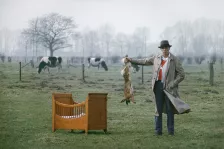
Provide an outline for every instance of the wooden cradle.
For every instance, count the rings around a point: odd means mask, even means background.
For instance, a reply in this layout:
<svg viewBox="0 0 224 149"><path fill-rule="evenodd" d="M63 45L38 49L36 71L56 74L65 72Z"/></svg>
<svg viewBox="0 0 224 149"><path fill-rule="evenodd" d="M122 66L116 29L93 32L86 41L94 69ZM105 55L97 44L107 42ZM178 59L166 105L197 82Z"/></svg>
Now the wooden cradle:
<svg viewBox="0 0 224 149"><path fill-rule="evenodd" d="M107 128L107 93L88 93L86 100L80 103L75 102L72 97L72 94L66 93L53 93L52 96L52 129L53 133L56 129L62 129L81 130L85 130L86 135L87 134L89 129L90 130L103 130L106 134Z"/></svg>

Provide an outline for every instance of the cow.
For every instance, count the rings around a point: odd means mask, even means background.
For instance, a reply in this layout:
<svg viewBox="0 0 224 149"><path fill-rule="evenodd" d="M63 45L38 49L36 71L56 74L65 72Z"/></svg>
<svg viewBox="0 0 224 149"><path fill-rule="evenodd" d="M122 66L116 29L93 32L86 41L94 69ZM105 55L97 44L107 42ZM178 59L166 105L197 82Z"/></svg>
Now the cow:
<svg viewBox="0 0 224 149"><path fill-rule="evenodd" d="M88 57L88 68L90 68L90 66L94 67L98 67L98 71L100 66L100 65L106 70L104 71L108 71L108 68L106 64L104 59L100 57L95 57L97 58L92 57Z"/></svg>
<svg viewBox="0 0 224 149"><path fill-rule="evenodd" d="M44 72L47 68L48 72L49 73L50 73L49 70L49 68L56 68L57 66L58 70L58 73L60 69L61 71L62 65L61 67L62 59L61 57L42 57L42 59L41 59L38 67L38 71L39 75L40 73L44 68Z"/></svg>
<svg viewBox="0 0 224 149"><path fill-rule="evenodd" d="M0 58L3 63L5 62L5 55L0 53Z"/></svg>
<svg viewBox="0 0 224 149"><path fill-rule="evenodd" d="M11 63L12 59L9 55L8 60L8 62Z"/></svg>

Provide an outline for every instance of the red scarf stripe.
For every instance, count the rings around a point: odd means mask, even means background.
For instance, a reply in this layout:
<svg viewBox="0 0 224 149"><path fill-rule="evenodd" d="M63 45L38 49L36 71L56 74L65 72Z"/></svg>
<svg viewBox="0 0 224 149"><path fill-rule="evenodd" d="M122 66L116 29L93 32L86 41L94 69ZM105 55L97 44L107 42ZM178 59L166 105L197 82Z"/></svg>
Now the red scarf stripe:
<svg viewBox="0 0 224 149"><path fill-rule="evenodd" d="M162 80L162 68L160 68L158 79L158 80ZM163 60L161 62L161 67L163 67L163 66L166 62L167 61Z"/></svg>

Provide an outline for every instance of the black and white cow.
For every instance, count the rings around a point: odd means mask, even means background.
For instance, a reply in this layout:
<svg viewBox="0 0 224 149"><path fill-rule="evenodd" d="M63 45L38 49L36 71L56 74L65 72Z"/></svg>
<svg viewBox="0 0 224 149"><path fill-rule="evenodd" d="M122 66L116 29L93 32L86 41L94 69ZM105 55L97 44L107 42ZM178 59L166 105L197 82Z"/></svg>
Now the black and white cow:
<svg viewBox="0 0 224 149"><path fill-rule="evenodd" d="M8 58L8 62L11 63L12 59L13 58L9 56Z"/></svg>
<svg viewBox="0 0 224 149"><path fill-rule="evenodd" d="M90 68L90 66L94 67L98 67L99 70L100 65L106 70L104 71L108 71L108 68L106 64L104 59L99 57L95 58L91 57L88 57L88 68Z"/></svg>
<svg viewBox="0 0 224 149"><path fill-rule="evenodd" d="M62 58L60 57L42 57L42 59L40 61L38 68L38 73L40 73L44 68L44 70L48 69L48 74L49 72L49 68L56 68L57 66L58 70L59 73L59 71L62 67L61 62L62 64Z"/></svg>
<svg viewBox="0 0 224 149"><path fill-rule="evenodd" d="M0 58L3 63L5 62L5 55L0 53Z"/></svg>

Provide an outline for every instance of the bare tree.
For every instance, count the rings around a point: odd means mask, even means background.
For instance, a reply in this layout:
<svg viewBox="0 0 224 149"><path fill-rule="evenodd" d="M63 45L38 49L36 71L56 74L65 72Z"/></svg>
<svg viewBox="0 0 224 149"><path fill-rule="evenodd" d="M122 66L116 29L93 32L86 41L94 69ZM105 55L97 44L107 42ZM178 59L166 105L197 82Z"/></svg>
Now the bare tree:
<svg viewBox="0 0 224 149"><path fill-rule="evenodd" d="M194 55L197 56L205 55L209 54L207 52L209 48L209 36L207 36L204 34L199 34L194 37L193 38L192 42L192 46L194 50Z"/></svg>
<svg viewBox="0 0 224 149"><path fill-rule="evenodd" d="M35 37L35 40L38 40L40 44L49 49L50 53L50 56L53 56L54 51L65 48L69 47L72 45L67 43L68 37L73 33L73 29L77 27L76 26L73 22L72 18L63 16L56 13L50 13L52 14L45 15L39 18L33 19L31 20L29 24L29 28L25 29L23 32L23 34L29 35L31 37Z"/></svg>
<svg viewBox="0 0 224 149"><path fill-rule="evenodd" d="M101 37L102 43L104 43L106 47L106 53L107 59L106 59L108 62L109 53L110 45L113 38L115 32L115 28L111 25L110 24L106 24L102 26L101 26L99 30Z"/></svg>
<svg viewBox="0 0 224 149"><path fill-rule="evenodd" d="M28 53L28 49L30 49L31 45L31 38L28 38L30 37L23 34L21 34L19 44L20 44L23 46L21 47L25 49L24 53L25 51L25 64L27 61Z"/></svg>
<svg viewBox="0 0 224 149"><path fill-rule="evenodd" d="M135 43L136 47L136 54L141 55L147 55L147 50L146 52L147 46L147 41L148 43L150 33L148 28L146 27L138 27L140 28L136 28L133 35L133 40ZM139 53L137 53L138 50Z"/></svg>
<svg viewBox="0 0 224 149"><path fill-rule="evenodd" d="M190 22L186 21L178 21L174 26L168 27L164 30L160 36L162 41L163 40L165 39L169 40L172 45L174 45L173 48L174 46L173 50L177 52L179 56L188 55L189 55L189 45L191 44L191 40L193 36L192 26Z"/></svg>
<svg viewBox="0 0 224 149"><path fill-rule="evenodd" d="M3 37L3 30L0 30L0 54L3 50L3 44L4 46L3 42L4 38Z"/></svg>
<svg viewBox="0 0 224 149"><path fill-rule="evenodd" d="M85 41L87 47L89 52L90 52L90 56L94 56L92 55L97 54L101 53L99 51L99 45L98 47L99 42L98 33L96 31L92 30L88 31L90 32L85 33L84 37Z"/></svg>
<svg viewBox="0 0 224 149"><path fill-rule="evenodd" d="M118 33L115 38L113 44L114 42L114 46L118 48L120 51L120 55L123 56L124 56L124 51L126 44L127 40L127 36L123 33Z"/></svg>

